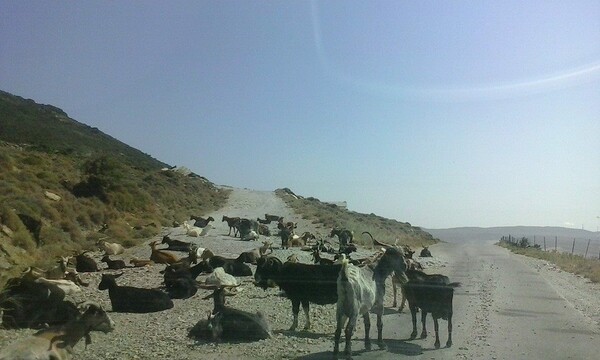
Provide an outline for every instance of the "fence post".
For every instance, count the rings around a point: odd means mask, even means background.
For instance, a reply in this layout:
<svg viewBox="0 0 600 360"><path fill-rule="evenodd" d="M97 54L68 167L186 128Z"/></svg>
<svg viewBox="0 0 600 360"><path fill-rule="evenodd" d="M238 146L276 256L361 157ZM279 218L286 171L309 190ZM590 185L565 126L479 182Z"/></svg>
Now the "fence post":
<svg viewBox="0 0 600 360"><path fill-rule="evenodd" d="M588 241L585 253L584 258L586 258L588 253L589 247L591 240L592 239L588 239Z"/></svg>
<svg viewBox="0 0 600 360"><path fill-rule="evenodd" d="M546 251L546 240L544 235L543 239L544 247L544 251Z"/></svg>
<svg viewBox="0 0 600 360"><path fill-rule="evenodd" d="M534 234L533 240L533 244L535 248L536 242L536 236Z"/></svg>
<svg viewBox="0 0 600 360"><path fill-rule="evenodd" d="M557 236L555 236L555 251L557 251Z"/></svg>
<svg viewBox="0 0 600 360"><path fill-rule="evenodd" d="M571 255L573 255L574 251L575 242L575 238L573 239L572 248Z"/></svg>

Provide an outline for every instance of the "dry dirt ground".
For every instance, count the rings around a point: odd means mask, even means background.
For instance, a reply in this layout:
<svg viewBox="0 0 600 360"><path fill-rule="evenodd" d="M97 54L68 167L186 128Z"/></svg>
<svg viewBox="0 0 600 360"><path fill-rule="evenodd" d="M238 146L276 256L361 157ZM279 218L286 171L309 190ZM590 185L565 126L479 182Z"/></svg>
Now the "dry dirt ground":
<svg viewBox="0 0 600 360"><path fill-rule="evenodd" d="M360 321L354 337L355 358L374 359L391 359L403 355L421 359L528 359L535 358L556 359L581 359L594 358L600 350L600 287L581 278L561 271L545 262L511 254L491 244L439 244L431 247L434 257L422 260L428 272L450 275L452 281L461 281L464 285L456 291L454 302L454 344L451 349L433 349L433 324L429 319L430 338L410 340L411 324L410 315L405 312L401 314L391 308L392 298L390 285L384 303L388 306L384 318L384 337L388 346L386 350L363 351L362 341L364 332ZM292 320L290 300L280 297L277 289L264 290L254 287L250 278L239 278L244 283L242 292L228 300L230 306L253 312L260 311L266 316L273 330L273 339L249 343L214 343L187 338L188 330L212 308L212 300L201 300L209 291L201 290L192 298L174 301L174 308L163 312L148 314L109 313L116 324L115 330L109 334L92 333L93 343L85 349L83 341L75 347L75 359L269 359L291 358L312 359L330 359L332 355L335 305L311 305L312 330L288 332ZM229 202L225 207L211 215L217 220L207 236L198 238L184 236L182 228L164 229L163 233L211 249L215 254L234 257L243 251L258 247L261 242L245 242L227 235L228 227L221 219L222 215L252 218L263 217L265 213L276 214L298 223L298 231L310 231L326 237L329 229L319 228L295 215L274 193L234 188ZM163 265L153 267L126 269L118 284L150 288L161 287ZM92 300L111 310L108 293L97 289L100 273L82 274L90 286L74 297L73 301ZM27 330L0 330L0 347L34 332ZM145 244L127 251L121 258L128 261L130 257L149 258L150 248ZM298 249L289 250L275 249L273 254L284 260L291 253L298 254L302 262L310 263L310 255ZM446 338L446 321L441 321L441 340L444 345ZM374 249L360 249L358 256L373 254ZM376 337L376 326L371 328L371 338ZM271 239L277 246L280 240L274 235ZM304 317L301 311L299 329L303 325Z"/></svg>

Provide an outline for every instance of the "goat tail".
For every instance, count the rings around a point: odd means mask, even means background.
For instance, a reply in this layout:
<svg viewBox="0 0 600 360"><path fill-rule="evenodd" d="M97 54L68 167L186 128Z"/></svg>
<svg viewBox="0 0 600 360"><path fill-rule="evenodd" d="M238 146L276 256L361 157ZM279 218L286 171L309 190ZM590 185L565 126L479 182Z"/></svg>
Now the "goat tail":
<svg viewBox="0 0 600 360"><path fill-rule="evenodd" d="M457 287L461 287L462 284L459 282L452 282L454 283L449 283L447 286L455 288Z"/></svg>

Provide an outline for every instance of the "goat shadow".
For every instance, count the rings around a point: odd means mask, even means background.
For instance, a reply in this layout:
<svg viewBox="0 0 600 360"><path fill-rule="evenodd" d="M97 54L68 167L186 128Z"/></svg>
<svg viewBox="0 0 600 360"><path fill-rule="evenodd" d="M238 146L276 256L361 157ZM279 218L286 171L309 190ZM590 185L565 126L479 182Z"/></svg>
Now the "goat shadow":
<svg viewBox="0 0 600 360"><path fill-rule="evenodd" d="M277 330L272 332L275 334L282 334L286 336L299 338L310 339L320 339L324 337L328 337L329 339L330 337L333 342L333 338L331 334L325 333L317 333L305 330L296 331L284 330Z"/></svg>
<svg viewBox="0 0 600 360"><path fill-rule="evenodd" d="M421 346L408 342L409 339L385 339L386 349L379 350L375 342L373 345L373 350L362 349L353 351L353 358L366 359L380 359L389 358L386 355L390 354L412 356L422 355L424 352ZM331 350L319 352L305 355L293 358L296 360L330 360L334 358ZM341 352L338 359L344 359L345 357Z"/></svg>

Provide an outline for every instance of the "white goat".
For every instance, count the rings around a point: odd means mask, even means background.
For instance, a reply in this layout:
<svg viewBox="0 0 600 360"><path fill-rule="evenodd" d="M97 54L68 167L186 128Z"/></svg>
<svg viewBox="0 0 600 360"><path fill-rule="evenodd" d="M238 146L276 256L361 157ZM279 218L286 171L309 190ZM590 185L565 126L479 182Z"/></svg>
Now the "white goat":
<svg viewBox="0 0 600 360"><path fill-rule="evenodd" d="M208 234L208 231L213 227L209 223L206 227L202 228L191 225L186 222L184 222L182 226L185 230L187 236L196 237L204 236Z"/></svg>
<svg viewBox="0 0 600 360"><path fill-rule="evenodd" d="M124 253L124 248L121 244L115 243L111 243L104 241L100 240L97 244L99 245L100 249L104 251L106 256L107 255L118 255Z"/></svg>
<svg viewBox="0 0 600 360"><path fill-rule="evenodd" d="M394 272L405 278L406 265L402 250L392 248L385 251L373 269L367 266L360 268L352 264L343 256L341 268L337 281L337 310L336 315L337 325L334 337L334 347L333 354L337 357L342 327L347 323L345 331L345 355L352 356L351 341L359 314L363 316L365 331L365 349L370 350L371 346L369 333L370 329L370 322L369 313L372 308L377 315L378 344L381 349L385 347L382 336L383 323L382 319L383 311L383 298L385 294L385 279Z"/></svg>
<svg viewBox="0 0 600 360"><path fill-rule="evenodd" d="M224 271L223 267L217 267L205 280L205 285L213 285L218 287L223 286L239 286L238 282L235 277L229 274Z"/></svg>
<svg viewBox="0 0 600 360"><path fill-rule="evenodd" d="M68 280L51 280L41 277L35 280L34 282L44 284L50 288L59 289L65 293L65 295L68 295L76 293L81 292L81 288L76 284L72 281Z"/></svg>
<svg viewBox="0 0 600 360"><path fill-rule="evenodd" d="M348 320L345 332L346 340L346 346L345 351L346 355L351 355L351 339L359 315L363 316L365 331L365 347L368 351L371 348L369 335L370 327L370 320L369 313L375 302L376 294L376 286L373 277L373 271L368 267L360 268L349 263L347 259L343 258L341 262L342 266L337 282L337 288L338 296L336 316L337 324L335 335L334 355L337 355L339 348L339 341L341 334L341 330Z"/></svg>
<svg viewBox="0 0 600 360"><path fill-rule="evenodd" d="M106 333L114 329L114 323L102 307L94 303L88 302L81 305L83 312L78 317L61 326L42 330L29 337L23 339L9 345L0 352L0 360L67 360L72 358L73 347L77 344L82 337L86 337L86 345L91 343L90 331L102 331Z"/></svg>

